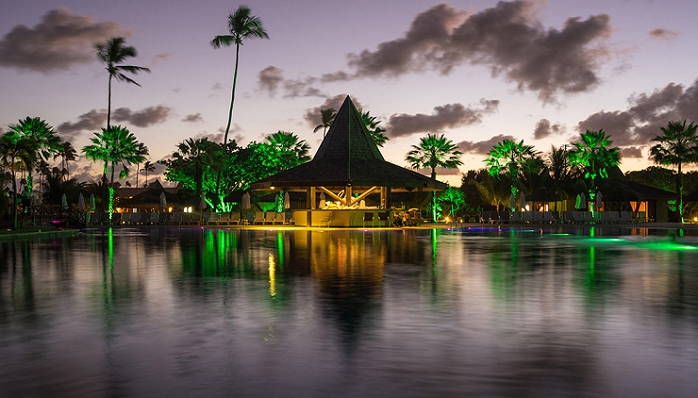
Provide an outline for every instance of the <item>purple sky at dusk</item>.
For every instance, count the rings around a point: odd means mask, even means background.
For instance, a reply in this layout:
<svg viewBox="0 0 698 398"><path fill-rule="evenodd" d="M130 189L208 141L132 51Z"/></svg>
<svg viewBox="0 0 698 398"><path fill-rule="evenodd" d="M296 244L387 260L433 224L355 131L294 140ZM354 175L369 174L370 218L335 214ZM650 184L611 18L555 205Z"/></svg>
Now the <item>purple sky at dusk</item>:
<svg viewBox="0 0 698 398"><path fill-rule="evenodd" d="M271 39L247 41L241 48L238 87L231 135L241 146L277 131L292 131L311 145L313 154L319 146L322 134L311 131L319 122L319 110L330 105L337 109L345 95L380 119L390 139L381 150L388 161L405 166L404 155L427 133L443 133L464 151L462 171L483 167L482 156L503 138L521 139L543 152L574 140L581 130L603 128L623 150L622 170L647 168L649 140L670 120L687 119L698 122L697 26L694 20L698 4L686 0L536 1L372 1L334 2L257 0L240 3L214 0L196 2L182 1L99 2L91 1L4 1L0 15L0 129L28 116L41 116L80 151L94 132L106 124L107 73L96 59L91 44L121 35L140 53L128 63L151 68L152 72L133 77L143 87L115 82L112 97L112 119L128 128L149 147L152 163L169 155L185 138L207 136L221 141L229 104L235 52L233 47L214 50L209 43L215 35L226 34L227 14L245 3L261 20ZM83 159L71 168L71 176L92 180L103 167ZM442 173L439 178L459 186L460 176Z"/></svg>

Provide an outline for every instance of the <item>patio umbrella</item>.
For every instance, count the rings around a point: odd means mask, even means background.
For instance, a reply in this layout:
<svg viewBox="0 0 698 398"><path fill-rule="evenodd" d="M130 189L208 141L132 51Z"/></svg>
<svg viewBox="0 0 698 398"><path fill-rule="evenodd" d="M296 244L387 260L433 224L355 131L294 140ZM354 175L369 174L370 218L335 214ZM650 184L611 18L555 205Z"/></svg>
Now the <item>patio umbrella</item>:
<svg viewBox="0 0 698 398"><path fill-rule="evenodd" d="M79 211L84 212L86 207L85 201L84 197L82 193L80 193L78 198L78 202L77 206Z"/></svg>
<svg viewBox="0 0 698 398"><path fill-rule="evenodd" d="M166 196L164 191L160 193L159 199L160 197L160 206L161 210L163 210L167 208Z"/></svg>
<svg viewBox="0 0 698 398"><path fill-rule="evenodd" d="M321 208L323 208L325 204L325 197L324 192L321 192L319 196L320 203L319 206Z"/></svg>
<svg viewBox="0 0 698 398"><path fill-rule="evenodd" d="M580 209L587 209L587 204L586 195L583 193L581 193L580 196Z"/></svg>
<svg viewBox="0 0 698 398"><path fill-rule="evenodd" d="M523 192L521 192L520 199L520 205L523 211L524 208L525 210L526 204L526 200L525 193Z"/></svg>
<svg viewBox="0 0 698 398"><path fill-rule="evenodd" d="M66 196L67 195L63 194L61 200L61 204L63 208L63 209L67 210L68 209L68 205Z"/></svg>
<svg viewBox="0 0 698 398"><path fill-rule="evenodd" d="M285 192L284 201L284 208L286 209L290 209L291 205L290 200L290 196L288 192Z"/></svg>
<svg viewBox="0 0 698 398"><path fill-rule="evenodd" d="M514 195L512 195L510 196L509 207L510 209L515 207L515 204L516 200Z"/></svg>
<svg viewBox="0 0 698 398"><path fill-rule="evenodd" d="M205 199L205 193L202 193L201 198L199 205L199 209L201 210L205 210L207 207L207 205Z"/></svg>
<svg viewBox="0 0 698 398"><path fill-rule="evenodd" d="M596 208L599 209L602 207L603 203L603 196L601 192L599 190L596 195Z"/></svg>
<svg viewBox="0 0 698 398"><path fill-rule="evenodd" d="M90 209L93 211L95 211L96 207L96 200L94 194L91 194L90 199Z"/></svg>

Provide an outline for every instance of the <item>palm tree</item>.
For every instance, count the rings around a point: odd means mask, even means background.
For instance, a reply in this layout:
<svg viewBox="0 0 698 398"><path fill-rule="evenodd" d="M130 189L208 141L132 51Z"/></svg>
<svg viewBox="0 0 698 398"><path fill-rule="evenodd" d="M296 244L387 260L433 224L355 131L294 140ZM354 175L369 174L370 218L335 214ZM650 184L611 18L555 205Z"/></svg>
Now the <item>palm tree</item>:
<svg viewBox="0 0 698 398"><path fill-rule="evenodd" d="M128 165L142 162L146 159L139 152L140 143L135 137L127 128L119 126L113 126L107 129L102 128L102 133L94 133L95 137L91 138L93 144L83 147L82 151L89 160L96 161L104 161L104 174L105 178L110 167L109 193L108 204L108 211L110 219L110 225L113 211L114 195L114 177L117 166L120 167L119 178L126 178L129 172Z"/></svg>
<svg viewBox="0 0 698 398"><path fill-rule="evenodd" d="M596 196L597 189L597 178L608 178L608 168L614 167L620 164L620 149L617 147L610 147L613 141L607 136L603 130L593 131L588 131L580 134L581 142L573 143L574 149L569 152L570 165L574 167L583 167L584 171L584 177L590 182L587 186L589 201L593 202Z"/></svg>
<svg viewBox="0 0 698 398"><path fill-rule="evenodd" d="M518 143L509 139L505 139L495 145L488 155L485 161L486 166L490 175L494 177L498 177L502 174L506 174L510 180L510 189L511 197L516 198L519 191L518 180L526 163L537 156L531 145L525 145L523 139ZM514 211L515 207L510 209Z"/></svg>
<svg viewBox="0 0 698 398"><path fill-rule="evenodd" d="M685 163L698 163L698 137L697 132L698 126L692 122L687 126L687 120L677 121L669 122L666 127L661 128L663 136L656 136L652 140L659 143L650 148L650 156L654 159L655 163L663 165L676 165L678 169L678 173L676 182L677 200L677 207L682 224L683 222L683 182L682 165Z"/></svg>
<svg viewBox="0 0 698 398"><path fill-rule="evenodd" d="M431 178L436 180L436 168L439 167L454 169L463 164L459 156L463 154L451 140L447 139L443 134L440 136L429 134L425 137L421 137L419 145L412 145L412 149L406 156L406 160L413 169L428 168L431 170ZM432 222L436 222L435 191L432 194Z"/></svg>
<svg viewBox="0 0 698 398"><path fill-rule="evenodd" d="M368 131L371 137L377 146L382 147L388 138L384 133L386 130L379 125L380 123L375 116L371 116L369 111L364 112L360 110L362 120Z"/></svg>
<svg viewBox="0 0 698 398"><path fill-rule="evenodd" d="M28 164L34 162L38 148L37 143L21 135L14 131L9 131L0 137L0 156L3 168L9 169L11 175L13 196L12 197L12 229L17 229L17 177L16 173Z"/></svg>
<svg viewBox="0 0 698 398"><path fill-rule="evenodd" d="M54 155L53 158L54 160L59 157L61 158L61 162L62 170L64 170L66 175L66 179L70 179L70 175L68 162L77 160L78 154L76 150L70 141L63 141L60 145L60 147Z"/></svg>
<svg viewBox="0 0 698 398"><path fill-rule="evenodd" d="M148 172L155 172L155 164L151 163L150 161L146 161L144 164L143 169L145 176L145 181L143 185L145 187L149 186L148 185L147 181L148 177Z"/></svg>
<svg viewBox="0 0 698 398"><path fill-rule="evenodd" d="M138 154L144 157L149 155L149 151L147 147L143 143L139 143L138 149L137 150ZM138 188L139 184L140 164L140 162L135 165L137 165L136 180L136 188ZM147 177L146 175L146 179L147 181Z"/></svg>
<svg viewBox="0 0 698 398"><path fill-rule="evenodd" d="M323 130L323 138L325 137L327 129L330 127L336 116L336 111L332 108L328 108L320 111L321 113L321 124L317 125L313 130L313 134L322 128Z"/></svg>
<svg viewBox="0 0 698 398"><path fill-rule="evenodd" d="M136 74L140 71L150 72L150 69L144 67L129 65L119 65L129 58L137 56L137 52L135 48L131 46L125 46L125 39L121 37L114 37L103 43L98 43L93 46L97 52L97 58L102 62L106 64L106 69L109 73L108 88L108 102L107 129L110 129L111 95L111 87L112 77L119 81L123 81L140 86L139 84L123 73L126 72Z"/></svg>
<svg viewBox="0 0 698 398"><path fill-rule="evenodd" d="M165 177L168 181L175 181L182 182L185 188L193 190L195 194L194 198L200 198L204 189L204 178L214 179L215 175L212 174L211 169L215 166L213 162L218 163L219 157L215 154L223 152L223 148L220 144L210 141L206 138L198 139L189 138L177 145L177 152L172 153L171 158L160 162L166 166Z"/></svg>
<svg viewBox="0 0 698 398"><path fill-rule="evenodd" d="M269 165L278 172L290 169L306 162L311 159L308 154L310 147L305 140L299 140L299 137L291 132L279 131L271 135L266 138L267 143L270 147L269 160Z"/></svg>
<svg viewBox="0 0 698 398"><path fill-rule="evenodd" d="M31 196L33 185L33 171L37 162L41 159L48 160L49 157L57 153L60 147L60 139L56 134L52 127L43 120L38 117L31 118L27 117L23 120L19 120L18 124L8 126L11 131L15 133L21 138L31 141L36 149L34 154L23 159L24 165L27 171L26 182L28 192Z"/></svg>
<svg viewBox="0 0 698 398"><path fill-rule="evenodd" d="M268 39L268 35L262 25L261 20L257 17L250 14L251 12L248 7L242 5L233 13L229 14L228 19L228 26L229 34L225 35L217 35L210 43L216 50L222 46L229 46L235 43L236 49L235 68L232 89L231 101L228 120L225 132L223 145L226 146L232 118L238 70L239 56L239 51L244 39L253 38Z"/></svg>

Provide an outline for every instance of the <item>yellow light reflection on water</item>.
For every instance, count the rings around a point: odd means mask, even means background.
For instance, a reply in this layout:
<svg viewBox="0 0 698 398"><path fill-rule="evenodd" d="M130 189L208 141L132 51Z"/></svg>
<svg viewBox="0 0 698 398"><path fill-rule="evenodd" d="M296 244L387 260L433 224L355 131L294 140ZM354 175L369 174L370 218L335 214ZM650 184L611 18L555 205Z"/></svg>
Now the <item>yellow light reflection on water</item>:
<svg viewBox="0 0 698 398"><path fill-rule="evenodd" d="M275 297L277 293L276 290L276 279L275 272L276 264L275 259L273 254L269 254L269 268L268 266L269 274L269 286L270 284L269 292L271 297Z"/></svg>

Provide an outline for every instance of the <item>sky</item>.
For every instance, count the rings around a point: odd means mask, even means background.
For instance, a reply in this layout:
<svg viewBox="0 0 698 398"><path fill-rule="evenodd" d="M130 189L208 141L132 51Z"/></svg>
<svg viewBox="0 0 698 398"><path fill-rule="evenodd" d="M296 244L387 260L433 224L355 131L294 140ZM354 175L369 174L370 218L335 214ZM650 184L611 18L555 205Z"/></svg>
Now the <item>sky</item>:
<svg viewBox="0 0 698 398"><path fill-rule="evenodd" d="M290 131L309 143L313 155L322 141L322 133L312 133L320 121L320 109L339 106L346 95L380 121L390 140L380 149L386 160L406 167L405 154L427 134L443 134L461 148L463 164L459 170L439 170L437 178L459 186L461 172L484 167L483 159L496 143L506 138L523 141L544 154L552 147L572 143L582 131L603 129L622 150L622 171L641 170L653 164L647 153L652 139L671 120L698 121L698 26L695 22L698 3L690 0L489 1L356 0L349 2L298 0L252 0L242 3L215 0L181 1L4 0L0 14L0 130L28 116L43 118L79 151L106 122L108 73L96 58L93 45L119 35L139 53L127 63L152 69L131 77L141 85L113 82L112 122L125 126L149 147L151 163L169 157L183 139L205 137L222 142L229 106L235 58L235 47L212 48L211 39L227 33L227 16L243 3L260 19L270 38L245 41L242 47L231 137L241 146L279 131ZM92 181L104 167L82 158L71 166L71 177ZM149 180L160 177L149 172Z"/></svg>

